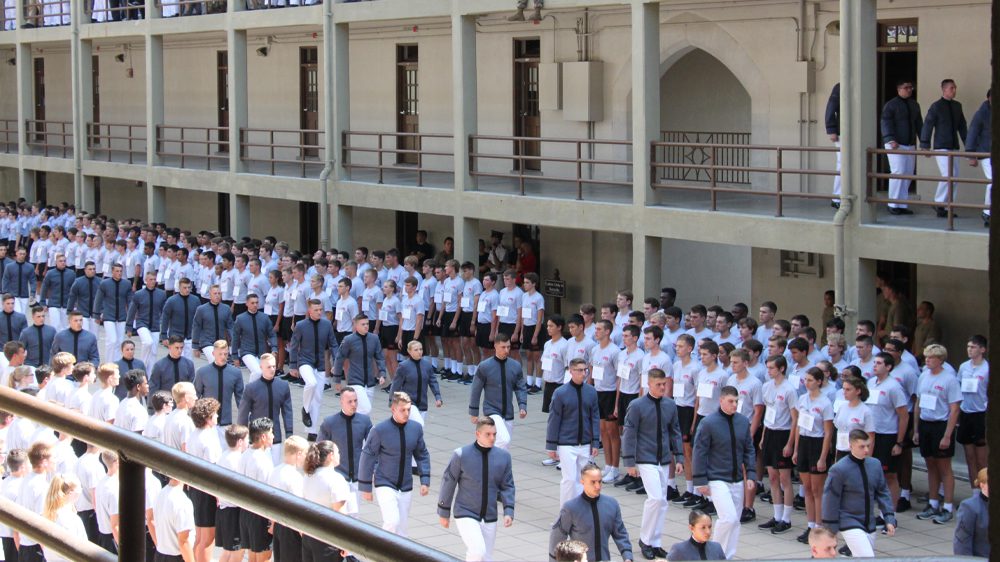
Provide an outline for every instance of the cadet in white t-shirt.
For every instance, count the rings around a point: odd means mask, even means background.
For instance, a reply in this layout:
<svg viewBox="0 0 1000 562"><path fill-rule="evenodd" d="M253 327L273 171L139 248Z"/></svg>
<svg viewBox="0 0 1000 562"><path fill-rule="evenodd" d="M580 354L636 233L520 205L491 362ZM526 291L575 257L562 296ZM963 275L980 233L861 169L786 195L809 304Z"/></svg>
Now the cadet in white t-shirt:
<svg viewBox="0 0 1000 562"><path fill-rule="evenodd" d="M338 298L334 306L334 321L335 335L339 345L345 337L353 332L353 318L359 314L359 309L357 300L351 296L352 281L346 277L339 280L337 286L337 290Z"/></svg>
<svg viewBox="0 0 1000 562"><path fill-rule="evenodd" d="M173 410L168 414L164 423L161 441L168 446L183 451L187 451L187 444L191 434L195 428L190 415L190 409L197 400L196 391L192 383L182 381L174 385L171 390L175 406Z"/></svg>
<svg viewBox="0 0 1000 562"><path fill-rule="evenodd" d="M953 520L954 477L952 467L955 444L955 429L960 413L960 407L963 397L957 377L945 371L947 352L943 345L933 344L924 349L925 369L919 379L916 393L918 397L914 412L913 442L918 445L928 467L928 480L929 498L928 507L918 515L918 519L933 519L935 523L943 524ZM939 483L944 485L944 504L940 504Z"/></svg>
<svg viewBox="0 0 1000 562"><path fill-rule="evenodd" d="M701 366L701 362L692 359L692 353L695 343L694 337L684 332L676 338L675 349L676 360L673 365L673 380L672 397L677 407L679 425L683 443L684 453L684 468L686 484L686 492L672 502L691 507L701 502L701 497L697 495L693 481L693 471L692 457L693 435L691 431L695 417L696 376Z"/></svg>
<svg viewBox="0 0 1000 562"><path fill-rule="evenodd" d="M730 375L718 365L719 347L713 340L703 340L698 346L701 368L698 372L695 381L695 411L696 415L690 431L693 436L696 432L697 426L701 419L718 411L721 390Z"/></svg>
<svg viewBox="0 0 1000 562"><path fill-rule="evenodd" d="M530 272L524 275L522 284L524 291L518 313L521 321L520 340L526 356L525 372L529 395L541 392L542 380L540 365L541 351L548 336L545 329L544 314L545 307L544 298L538 291L539 279L537 274Z"/></svg>
<svg viewBox="0 0 1000 562"><path fill-rule="evenodd" d="M640 395L644 395L648 388L648 374L651 369L661 369L665 374L667 379L666 396L672 396L673 373L671 356L662 349L663 330L654 324L642 330L643 334L643 348L645 352L642 363L641 374L641 384Z"/></svg>
<svg viewBox="0 0 1000 562"><path fill-rule="evenodd" d="M302 469L310 444L302 437L293 435L283 442L282 454L283 462L274 468L269 477L268 484L293 496L298 497L303 497L303 478ZM272 520L273 530L272 534L273 538L272 550L275 560L279 561L303 559L302 544L302 535L297 531ZM396 284L394 280L390 279L385 283Z"/></svg>
<svg viewBox="0 0 1000 562"><path fill-rule="evenodd" d="M475 277L476 267L472 262L464 262L461 267L461 275L464 282L459 305L459 312L458 328L462 358L461 363L467 366L468 371L463 377L463 383L471 384L477 366L482 360L475 338L478 312L478 304L484 289L483 284Z"/></svg>
<svg viewBox="0 0 1000 562"><path fill-rule="evenodd" d="M331 441L321 441L311 445L305 459L304 468L305 476L302 487L302 497L340 513L346 513L347 502L352 492L345 478L335 470L340 458L337 446ZM324 543L308 535L302 535L302 554L309 553L308 559L320 561L340 559L341 553L339 548Z"/></svg>
<svg viewBox="0 0 1000 562"><path fill-rule="evenodd" d="M107 469L106 477L99 482L94 489L94 505L98 530L98 539L96 544L114 555L118 553L117 545L120 541L119 534L120 523L118 518L119 490L119 457L114 451L104 451L100 453L101 461Z"/></svg>
<svg viewBox="0 0 1000 562"><path fill-rule="evenodd" d="M541 367L544 384L542 407L542 413L549 413L549 408L553 394L557 388L563 384L568 366L566 355L568 340L563 337L565 322L562 316L552 314L545 323L546 330L550 340L545 342L541 355ZM546 458L543 462L547 467L558 463L554 459Z"/></svg>
<svg viewBox="0 0 1000 562"><path fill-rule="evenodd" d="M764 434L761 445L761 451L770 482L774 512L773 518L757 527L771 530L772 534L782 533L790 529L790 516L792 511L793 491L791 482L792 456L794 449L793 435L791 429L797 424L798 412L795 408L797 403L798 394L786 377L787 363L783 355L773 355L766 360L770 380L763 385L762 396L765 404L764 427Z"/></svg>
<svg viewBox="0 0 1000 562"><path fill-rule="evenodd" d="M161 562L185 562L194 560L193 541L193 533L195 529L193 504L185 492L184 487L180 481L171 478L167 485L163 487L157 496L153 509L153 517L157 540L156 545L156 561Z"/></svg>
<svg viewBox="0 0 1000 562"><path fill-rule="evenodd" d="M874 442L875 436L875 426L874 417L870 407L866 403L870 396L870 392L864 380L854 376L849 376L842 380L842 399L834 400L834 425L836 430L835 459L839 461L842 457L850 454L849 433L855 429L859 429L869 434L870 441Z"/></svg>
<svg viewBox="0 0 1000 562"><path fill-rule="evenodd" d="M975 482L980 469L986 468L987 457L986 434L986 411L988 406L987 391L989 380L989 364L985 357L987 350L987 340L984 336L976 334L969 338L966 349L969 359L960 365L958 372L959 383L963 398L961 405L958 426L957 441L964 446L971 483Z"/></svg>
<svg viewBox="0 0 1000 562"><path fill-rule="evenodd" d="M762 435L764 406L762 394L762 383L748 368L752 355L750 350L742 348L730 352L730 362L731 374L725 385L735 387L738 393L737 411L750 420L750 432L754 445L757 463L757 474L761 474L763 470L760 452L760 442ZM756 519L754 504L755 494L744 494L744 503L741 515L741 521L747 522ZM760 343L750 339L759 347Z"/></svg>
<svg viewBox="0 0 1000 562"><path fill-rule="evenodd" d="M216 516L216 530L215 535L216 545L224 551L219 562L241 562L244 558L244 550L240 542L240 507L220 499ZM224 436L227 448L222 454L218 462L219 466L239 474L239 465L241 457L248 447L248 427L238 424L233 424L226 428Z"/></svg>
<svg viewBox="0 0 1000 562"><path fill-rule="evenodd" d="M144 371L136 369L126 372L120 383L124 385L128 392L128 396L120 402L114 417L114 425L123 429L137 433L142 433L145 429L149 418L147 408L142 402L149 392L147 378Z"/></svg>
<svg viewBox="0 0 1000 562"><path fill-rule="evenodd" d="M484 275L482 282L483 290L476 302L476 317L473 325L475 344L478 349L480 360L490 358L493 353L493 342L499 327L499 317L497 312L500 300L499 293L496 288L497 280L497 273L489 272ZM474 376L478 362L471 367Z"/></svg>
<svg viewBox="0 0 1000 562"><path fill-rule="evenodd" d="M614 454L612 446L614 436L618 435L617 421L614 417L617 399L618 379L615 375L619 348L611 342L610 335L613 329L613 323L607 319L596 322L595 334L597 343L590 351L590 381L598 392L601 440L604 446L605 467L602 478L602 482L613 482L618 476L618 469L612 461Z"/></svg>
<svg viewBox="0 0 1000 562"><path fill-rule="evenodd" d="M120 377L118 366L114 363L104 363L97 369L97 378L102 389L94 394L89 407L88 415L92 418L113 424L119 401L114 392L115 387L119 384Z"/></svg>

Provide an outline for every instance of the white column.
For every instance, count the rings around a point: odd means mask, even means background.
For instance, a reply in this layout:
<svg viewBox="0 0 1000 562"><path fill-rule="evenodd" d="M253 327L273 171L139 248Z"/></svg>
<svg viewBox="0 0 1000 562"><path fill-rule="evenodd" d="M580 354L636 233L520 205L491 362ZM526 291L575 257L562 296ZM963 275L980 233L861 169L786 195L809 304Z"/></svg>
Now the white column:
<svg viewBox="0 0 1000 562"><path fill-rule="evenodd" d="M247 68L247 34L245 30L229 29L227 35L228 63L227 61L229 111L228 115L229 139L229 165L230 173L239 173L245 171L245 164L241 156L242 152L241 141L241 130L248 126L248 100L247 89L248 85ZM229 5L233 6L239 4L242 0L230 0ZM233 215L233 230L238 219Z"/></svg>
<svg viewBox="0 0 1000 562"><path fill-rule="evenodd" d="M631 11L632 29L632 128L633 154L633 204L640 210L652 199L650 183L650 144L659 137L660 117L660 77L659 2L643 2L638 0L633 2Z"/></svg>
<svg viewBox="0 0 1000 562"><path fill-rule="evenodd" d="M336 163L332 176L336 179L346 179L348 174L344 168L342 132L350 130L350 62L349 25L345 23L329 25L331 29L331 37L329 41L324 41L325 56L334 64L324 64L325 77L324 81L332 86L324 92L323 100L326 104L324 111L329 115L325 118L326 128L326 136L325 145L329 153L327 157ZM335 238L339 238L338 226L331 226L335 231ZM334 209L332 213L336 216L340 213Z"/></svg>
<svg viewBox="0 0 1000 562"><path fill-rule="evenodd" d="M30 43L21 43L16 46L17 104L19 155L25 155L30 154L28 142L30 136L27 121L34 118L33 64L33 60ZM19 196L23 197L29 201L34 201L35 197L34 170L24 169L23 164L19 167ZM18 24L19 28L23 26L23 2L18 2Z"/></svg>
<svg viewBox="0 0 1000 562"><path fill-rule="evenodd" d="M477 81L477 56L476 25L474 16L452 15L452 55L453 101L454 185L457 192L475 189L475 180L470 174L468 155L469 147L469 136L477 134L478 130Z"/></svg>

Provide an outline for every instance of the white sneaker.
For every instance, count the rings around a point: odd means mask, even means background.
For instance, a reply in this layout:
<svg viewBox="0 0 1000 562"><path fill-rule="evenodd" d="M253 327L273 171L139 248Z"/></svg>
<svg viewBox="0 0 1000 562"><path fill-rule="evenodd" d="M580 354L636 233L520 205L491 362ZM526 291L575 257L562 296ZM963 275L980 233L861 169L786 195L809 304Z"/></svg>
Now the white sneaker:
<svg viewBox="0 0 1000 562"><path fill-rule="evenodd" d="M616 481L619 475L618 468L612 467L608 472L602 479L602 483L610 483Z"/></svg>
<svg viewBox="0 0 1000 562"><path fill-rule="evenodd" d="M601 469L602 478L607 475L607 474L611 468L611 467L606 465Z"/></svg>
<svg viewBox="0 0 1000 562"><path fill-rule="evenodd" d="M558 464L559 462L558 460L547 457L541 463L545 466L553 466Z"/></svg>

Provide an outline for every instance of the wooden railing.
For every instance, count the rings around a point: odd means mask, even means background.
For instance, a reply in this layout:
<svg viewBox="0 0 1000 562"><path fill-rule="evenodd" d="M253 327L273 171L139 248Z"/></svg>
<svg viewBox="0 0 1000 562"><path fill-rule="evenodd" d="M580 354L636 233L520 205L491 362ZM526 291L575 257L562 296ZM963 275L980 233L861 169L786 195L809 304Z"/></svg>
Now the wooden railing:
<svg viewBox="0 0 1000 562"><path fill-rule="evenodd" d="M534 177L533 171L542 169L545 163L556 164L553 170L545 171L544 181L576 184L577 199L583 199L583 188L587 185L598 185L631 188L632 182L626 178L633 163L628 155L632 142L623 140L575 139L481 135L471 135L469 141L469 163L470 175L477 177L510 178L517 180L520 194L525 196L525 184ZM508 161L512 163L511 171L485 171L484 161ZM497 142L512 147L512 152L484 152L480 145L485 142ZM617 157L599 158L593 155L601 149L618 153ZM610 173L597 174L592 171L594 166L610 166ZM573 170L568 174L562 173L568 170ZM538 154L528 154L529 150ZM616 175L624 179L614 179Z"/></svg>
<svg viewBox="0 0 1000 562"><path fill-rule="evenodd" d="M18 133L17 120L13 119L0 119L0 149L5 153L17 153L19 145L18 140Z"/></svg>
<svg viewBox="0 0 1000 562"><path fill-rule="evenodd" d="M25 0L24 5L25 28L57 26L70 25L70 0Z"/></svg>
<svg viewBox="0 0 1000 562"><path fill-rule="evenodd" d="M129 164L134 164L137 159L145 163L147 141L145 125L101 123L89 123L87 140L89 151L102 156L99 158L111 163L114 154L124 154Z"/></svg>
<svg viewBox="0 0 1000 562"><path fill-rule="evenodd" d="M344 168L350 170L375 170L377 177L377 183L384 183L384 175L386 171L415 174L418 187L424 185L424 175L430 173L451 174L454 170L444 167L428 167L425 162L427 157L444 158L453 158L450 140L454 137L448 134L388 132L342 131L342 156ZM425 146L429 142L441 145L447 145L447 149L430 150ZM389 163L384 157L390 155Z"/></svg>
<svg viewBox="0 0 1000 562"><path fill-rule="evenodd" d="M325 162L324 131L317 130L240 128L240 159L250 164L265 163L270 175L290 175L285 172L290 169L297 169L300 177L306 177L307 169L322 168Z"/></svg>
<svg viewBox="0 0 1000 562"><path fill-rule="evenodd" d="M748 160L752 153L759 153L762 159L774 159L774 166L753 165L749 162L737 164L722 162L720 155L734 151L734 145L713 143L653 142L651 148L652 159L650 175L653 189L671 189L710 192L710 210L717 211L718 194L734 194L758 197L774 197L776 204L775 216L783 216L784 200L788 198L830 200L830 193L811 193L803 191L785 191L785 182L787 177L826 176L832 177L840 174L834 169L816 169L789 167L786 163L786 155L806 153L836 153L839 149L832 147L775 146L765 145L739 145L740 149L748 151ZM743 174L762 174L774 176L774 182L765 182L775 189L753 189L722 181L725 173L736 173ZM679 163L660 160L673 149L704 152L705 160L700 163ZM707 175L707 182L689 179L673 180L663 178L665 169L691 169Z"/></svg>
<svg viewBox="0 0 1000 562"><path fill-rule="evenodd" d="M65 121L49 121L27 120L26 124L28 144L29 148L40 150L44 156L60 155L65 158L72 154L73 144L73 138L72 123Z"/></svg>
<svg viewBox="0 0 1000 562"><path fill-rule="evenodd" d="M705 164L711 156L708 151L697 146L703 144L717 144L726 147L715 151L715 162L722 165L745 166L750 165L749 156L750 133L740 132L672 131L661 131L661 141L672 143L691 143L658 147L658 152L654 156L655 161L670 163ZM706 170L699 168L685 167L681 168L661 168L659 180L707 181L710 179ZM743 169L719 170L716 181L729 184L750 184L750 174Z"/></svg>
<svg viewBox="0 0 1000 562"><path fill-rule="evenodd" d="M187 162L193 158L200 159L205 158L207 169L211 170L215 161L224 163L215 165L217 169L227 168L229 144L227 127L195 127L158 125L156 131L156 152L159 157L177 157L181 168L187 167Z"/></svg>

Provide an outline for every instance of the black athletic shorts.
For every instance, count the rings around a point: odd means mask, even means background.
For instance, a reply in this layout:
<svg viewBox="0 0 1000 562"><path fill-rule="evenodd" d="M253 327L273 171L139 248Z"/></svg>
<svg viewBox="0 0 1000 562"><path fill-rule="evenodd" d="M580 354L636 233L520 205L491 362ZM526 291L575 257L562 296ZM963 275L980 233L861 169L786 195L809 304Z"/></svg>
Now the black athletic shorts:
<svg viewBox="0 0 1000 562"><path fill-rule="evenodd" d="M963 445L986 446L986 411L973 413L960 412L957 431L957 442Z"/></svg>
<svg viewBox="0 0 1000 562"><path fill-rule="evenodd" d="M545 381L543 387L543 392L542 413L549 413L549 407L551 403L552 397L556 389L558 389L563 384Z"/></svg>
<svg viewBox="0 0 1000 562"><path fill-rule="evenodd" d="M516 328L516 324L498 323L498 334L502 333L510 337L512 336ZM520 348L520 342L515 342L511 341L511 349L515 350Z"/></svg>
<svg viewBox="0 0 1000 562"><path fill-rule="evenodd" d="M379 336L382 348L389 350L397 350L396 338L399 330L399 325L391 326L382 325L380 328Z"/></svg>
<svg viewBox="0 0 1000 562"><path fill-rule="evenodd" d="M790 430L779 430L765 429L762 453L765 467L780 469L790 469L794 467L791 458L783 455L783 450L787 443L790 435Z"/></svg>
<svg viewBox="0 0 1000 562"><path fill-rule="evenodd" d="M264 552L270 549L272 535L268 532L269 520L249 511L240 509L240 545L252 552Z"/></svg>
<svg viewBox="0 0 1000 562"><path fill-rule="evenodd" d="M474 313L470 311L466 312L464 311L460 313L458 323L458 332L461 337L473 337L471 330L471 325Z"/></svg>
<svg viewBox="0 0 1000 562"><path fill-rule="evenodd" d="M215 546L231 552L241 550L240 533L240 520L241 508L237 507L226 507L218 510L216 516L216 525Z"/></svg>
<svg viewBox="0 0 1000 562"><path fill-rule="evenodd" d="M630 404L639 397L639 393L633 394L620 393L618 397L618 410L617 421L619 426L623 426L627 411Z"/></svg>
<svg viewBox="0 0 1000 562"><path fill-rule="evenodd" d="M445 311L442 315L440 330L441 337L459 337L458 327L452 331L451 325L457 313L455 312L449 312Z"/></svg>
<svg viewBox="0 0 1000 562"><path fill-rule="evenodd" d="M615 408L617 391L598 391L598 397L599 413L601 420L609 421L613 421L612 415Z"/></svg>
<svg viewBox="0 0 1000 562"><path fill-rule="evenodd" d="M415 339L415 330L403 330L401 340L401 347L400 352L407 356L407 348L409 343ZM423 338L423 334L422 332L420 340L424 339Z"/></svg>
<svg viewBox="0 0 1000 562"><path fill-rule="evenodd" d="M694 420L695 411L693 406L677 406L677 410L681 436L684 442L691 442L693 435L691 431L692 424Z"/></svg>
<svg viewBox="0 0 1000 562"><path fill-rule="evenodd" d="M876 432L872 452L872 457L877 459L881 463L883 471L888 474L893 474L898 473L899 467L900 456L892 456L892 450L897 442L897 434L877 434Z"/></svg>
<svg viewBox="0 0 1000 562"><path fill-rule="evenodd" d="M823 470L819 470L817 466L822 456L823 437L814 437L800 436L797 452L797 461L796 465L800 474L826 474L832 462L832 456L828 453L826 459L826 466ZM831 450L834 448L831 442Z"/></svg>
<svg viewBox="0 0 1000 562"><path fill-rule="evenodd" d="M282 316L279 322L279 326L278 337L286 341L290 340L293 332L293 316Z"/></svg>
<svg viewBox="0 0 1000 562"><path fill-rule="evenodd" d="M191 487L188 493L194 508L194 518L195 526L204 528L215 527L216 523L217 501L215 497L195 488Z"/></svg>
<svg viewBox="0 0 1000 562"><path fill-rule="evenodd" d="M492 327L491 323L478 323L477 321L475 340L476 346L483 349L493 349L493 342L490 341L490 335Z"/></svg>
<svg viewBox="0 0 1000 562"><path fill-rule="evenodd" d="M954 431L951 437L949 445L945 449L941 449L939 445L945 434L947 426L947 421L925 421L921 420L919 427L919 447L921 456L925 458L953 458L955 449L955 436Z"/></svg>
<svg viewBox="0 0 1000 562"><path fill-rule="evenodd" d="M545 344L549 338L544 324L533 326L522 326L521 338L522 342L522 348L532 352L542 351ZM536 343L532 344L532 340L535 335L536 328L538 330Z"/></svg>
<svg viewBox="0 0 1000 562"><path fill-rule="evenodd" d="M908 421L906 430L904 435L903 444L903 448L912 448L914 447L912 438L913 434L914 416L911 410L908 414Z"/></svg>

